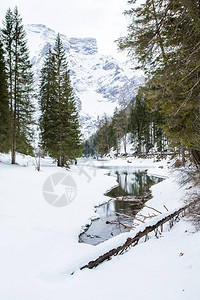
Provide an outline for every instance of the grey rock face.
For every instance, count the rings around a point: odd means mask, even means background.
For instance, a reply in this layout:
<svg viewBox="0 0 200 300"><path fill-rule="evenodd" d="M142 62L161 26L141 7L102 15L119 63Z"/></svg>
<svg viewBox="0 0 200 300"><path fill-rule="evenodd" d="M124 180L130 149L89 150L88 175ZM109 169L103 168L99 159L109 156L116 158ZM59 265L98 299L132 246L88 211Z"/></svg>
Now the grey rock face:
<svg viewBox="0 0 200 300"><path fill-rule="evenodd" d="M77 107L80 117L80 122L82 126L82 132L86 138L95 132L100 118L105 113L111 116L116 106L117 106L125 100L128 102L134 97L137 88L139 84L143 83L143 77L138 75L131 71L127 72L127 68L123 69L125 67L110 56L98 54L98 48L96 38L68 38L64 35L61 34L61 36L67 59L70 71L71 80L74 90ZM31 61L35 78L36 86L37 86L45 54L53 47L57 34L56 32L44 25L40 24L25 25L30 53Z"/></svg>

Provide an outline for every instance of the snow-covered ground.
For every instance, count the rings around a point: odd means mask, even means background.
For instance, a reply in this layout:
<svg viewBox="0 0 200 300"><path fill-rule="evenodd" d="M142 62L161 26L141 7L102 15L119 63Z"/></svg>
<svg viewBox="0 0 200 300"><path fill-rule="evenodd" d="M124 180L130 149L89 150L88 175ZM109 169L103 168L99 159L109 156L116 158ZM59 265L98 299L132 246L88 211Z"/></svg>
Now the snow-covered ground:
<svg viewBox="0 0 200 300"><path fill-rule="evenodd" d="M17 156L18 165L14 166L10 165L8 155L0 154L0 299L7 300L53 300L57 299L90 300L94 299L117 300L125 299L148 300L177 300L182 299L198 300L200 296L200 232L196 232L190 223L183 219L173 227L170 232L166 226L161 238L157 239L153 234L147 243L142 242L123 255L114 257L111 261L104 263L92 270L85 269L80 272L79 267L125 241L128 236L134 236L135 232L124 233L96 246L78 243L78 237L82 227L96 216L94 206L109 200L104 193L116 184L116 178L105 175L106 170L97 168L94 166L121 166L140 167L148 169L148 173L156 174L167 178L151 188L153 197L147 204L162 212L164 217L167 213L164 205L171 211L183 206L185 200L193 190L187 186L181 187L176 179L180 177L179 171L173 172L168 168L168 161L156 162L152 159L147 160L133 159L134 158L89 162L80 159L77 166L72 166L70 171L58 168L53 163L51 159L43 159L41 172L35 171L34 160L30 157ZM70 179L75 190L74 199L70 204L63 207L56 207L46 201L43 194L44 188L50 178L58 178L59 176ZM64 186L61 184L56 186L52 193L62 194ZM148 214L147 208L143 208L142 214ZM142 224L137 227L137 232L145 226ZM154 222L153 218L150 222Z"/></svg>

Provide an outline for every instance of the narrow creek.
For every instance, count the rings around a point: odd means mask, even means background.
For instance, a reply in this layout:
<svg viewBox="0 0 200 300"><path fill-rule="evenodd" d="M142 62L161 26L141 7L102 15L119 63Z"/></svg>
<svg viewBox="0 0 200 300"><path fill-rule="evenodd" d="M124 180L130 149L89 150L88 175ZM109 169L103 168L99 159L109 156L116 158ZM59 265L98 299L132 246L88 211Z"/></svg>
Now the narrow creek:
<svg viewBox="0 0 200 300"><path fill-rule="evenodd" d="M155 184L163 180L163 178L151 175L147 175L145 168L139 169L132 167L103 167L108 170L107 176L115 176L117 179L118 185L111 189L106 195L111 198L108 202L97 207L96 206L96 211L99 216L99 218L92 221L91 225L86 227L83 232L79 237L79 242L96 245L106 240L123 232L131 231L131 229L134 217L143 207L146 201L151 198L150 187ZM127 218L124 214L129 216L132 218Z"/></svg>

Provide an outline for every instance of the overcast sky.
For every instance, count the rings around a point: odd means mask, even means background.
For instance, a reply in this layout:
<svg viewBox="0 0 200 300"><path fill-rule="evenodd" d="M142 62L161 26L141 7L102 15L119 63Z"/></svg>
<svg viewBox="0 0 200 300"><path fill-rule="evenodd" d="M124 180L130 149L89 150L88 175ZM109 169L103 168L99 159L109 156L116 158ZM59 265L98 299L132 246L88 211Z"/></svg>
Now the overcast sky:
<svg viewBox="0 0 200 300"><path fill-rule="evenodd" d="M127 6L127 0L1 0L1 7L0 11L1 25L5 15L6 11L9 7L12 9L17 5L20 13L23 19L23 24L44 24L56 31L66 35L68 37L93 37L97 38L99 51L104 54L110 54L119 59L122 56L117 54L117 45L113 41L122 36L126 35L127 22L126 18L123 14L123 11L130 6Z"/></svg>

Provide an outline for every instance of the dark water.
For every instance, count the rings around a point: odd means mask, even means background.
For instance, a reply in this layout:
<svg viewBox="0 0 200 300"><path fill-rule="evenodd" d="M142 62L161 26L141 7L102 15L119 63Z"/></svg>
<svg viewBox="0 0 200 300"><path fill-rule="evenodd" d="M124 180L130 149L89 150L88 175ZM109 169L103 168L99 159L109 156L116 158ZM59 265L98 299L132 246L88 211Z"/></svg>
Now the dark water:
<svg viewBox="0 0 200 300"><path fill-rule="evenodd" d="M100 218L93 221L89 227L85 229L84 233L80 234L79 241L81 242L88 243L94 245L96 245L106 240L123 232L130 231L133 225L134 216L141 210L144 205L145 201L149 199L151 196L149 189L151 186L163 180L163 179L155 176L147 175L145 170L139 170L132 168L113 168L108 171L108 176L116 176L118 181L119 185L108 192L106 195L112 198L109 202L97 207L96 210ZM129 218L125 216L131 216Z"/></svg>
<svg viewBox="0 0 200 300"><path fill-rule="evenodd" d="M111 176L115 176L117 177L117 181L119 185L111 190L111 191L107 193L107 196L112 197L110 198L122 197L126 198L128 196L133 196L130 198L143 198L147 195L149 194L149 188L153 185L161 181L162 179L155 176L149 175L148 176L145 170L144 170L123 169L118 168L117 170L114 169L110 170L108 174Z"/></svg>

